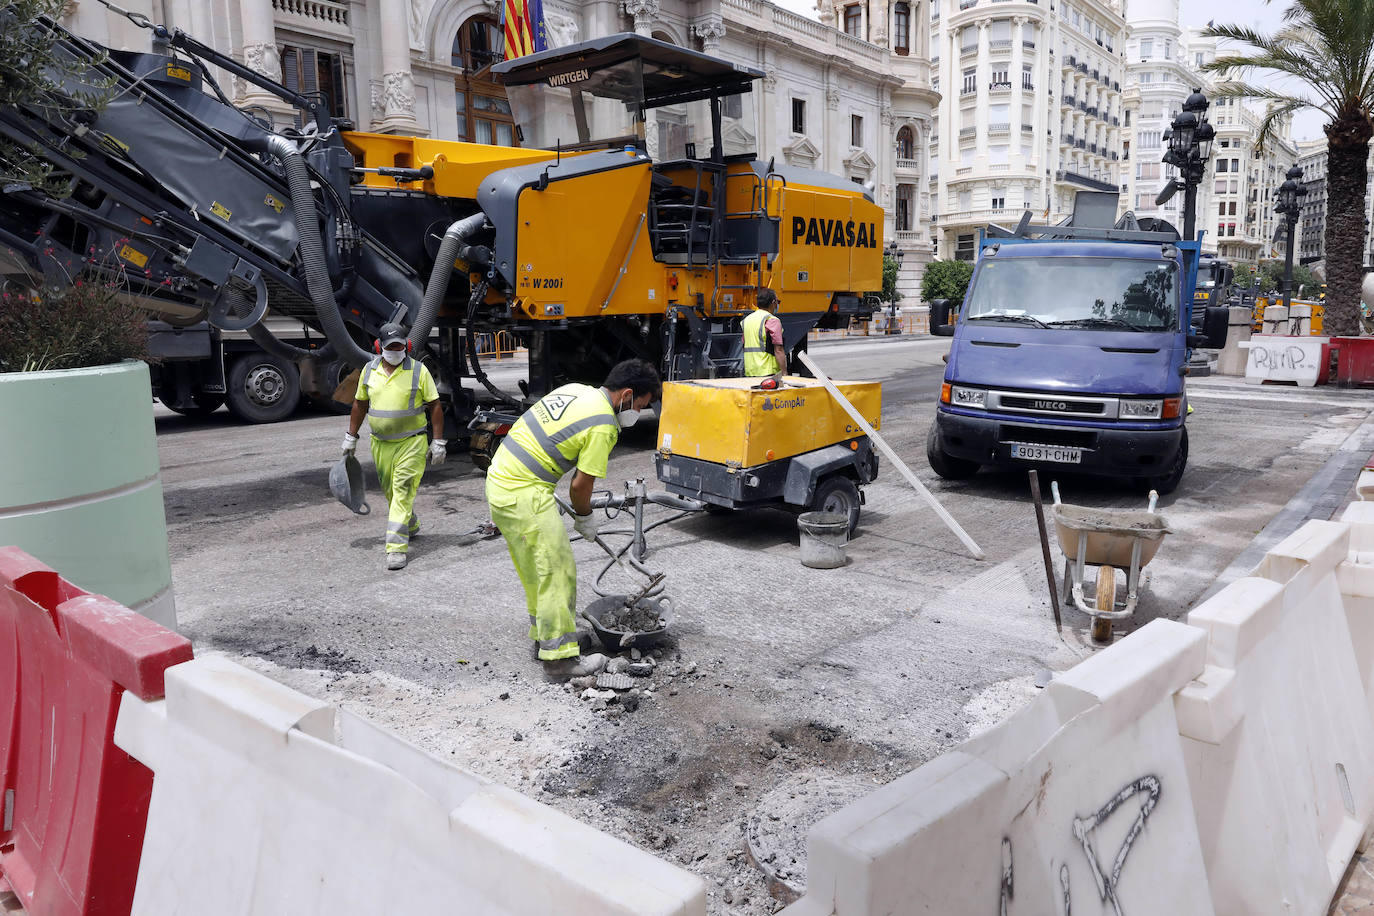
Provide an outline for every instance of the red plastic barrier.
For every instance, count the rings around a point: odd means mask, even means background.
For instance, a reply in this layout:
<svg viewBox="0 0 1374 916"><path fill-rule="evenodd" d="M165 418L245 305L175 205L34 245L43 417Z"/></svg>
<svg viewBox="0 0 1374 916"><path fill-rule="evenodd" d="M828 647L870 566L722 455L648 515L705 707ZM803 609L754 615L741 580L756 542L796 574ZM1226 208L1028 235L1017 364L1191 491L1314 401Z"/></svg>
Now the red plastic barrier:
<svg viewBox="0 0 1374 916"><path fill-rule="evenodd" d="M16 547L0 548L0 790L0 885L8 881L30 916L98 916L130 912L152 788L152 772L112 743L121 694L127 689L146 701L163 696L165 668L193 658L187 639L103 596L88 595Z"/></svg>
<svg viewBox="0 0 1374 916"><path fill-rule="evenodd" d="M1343 386L1374 386L1374 337L1338 337L1333 339L1333 345L1338 351L1336 375L1336 383Z"/></svg>

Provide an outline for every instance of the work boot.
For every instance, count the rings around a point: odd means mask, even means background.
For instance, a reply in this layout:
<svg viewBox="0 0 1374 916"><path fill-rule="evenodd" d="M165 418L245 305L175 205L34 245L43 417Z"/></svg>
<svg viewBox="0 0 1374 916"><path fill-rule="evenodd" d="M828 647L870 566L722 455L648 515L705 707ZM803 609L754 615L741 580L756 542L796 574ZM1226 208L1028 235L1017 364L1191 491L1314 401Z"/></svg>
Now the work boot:
<svg viewBox="0 0 1374 916"><path fill-rule="evenodd" d="M420 534L420 527L418 519L415 515L412 515L409 521L408 528L409 537L414 538Z"/></svg>
<svg viewBox="0 0 1374 916"><path fill-rule="evenodd" d="M605 655L598 653L543 662L546 677L553 680L562 680L596 674L604 669L608 660Z"/></svg>
<svg viewBox="0 0 1374 916"><path fill-rule="evenodd" d="M404 568L407 564L407 554L404 552L387 552L386 570L399 570Z"/></svg>

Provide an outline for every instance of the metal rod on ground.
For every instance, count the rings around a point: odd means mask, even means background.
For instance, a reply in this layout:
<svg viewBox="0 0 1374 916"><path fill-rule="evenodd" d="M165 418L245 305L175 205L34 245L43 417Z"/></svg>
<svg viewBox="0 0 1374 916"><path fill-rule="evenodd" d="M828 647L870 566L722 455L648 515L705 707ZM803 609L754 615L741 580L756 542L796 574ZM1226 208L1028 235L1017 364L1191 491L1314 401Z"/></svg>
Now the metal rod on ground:
<svg viewBox="0 0 1374 916"><path fill-rule="evenodd" d="M801 361L815 376L858 425L901 472L906 479L931 506L948 528L959 537L974 558L982 561L986 554L919 480L914 473L837 388L831 380L804 351L797 355Z"/></svg>
<svg viewBox="0 0 1374 916"><path fill-rule="evenodd" d="M1057 631L1062 632L1062 624L1057 592L1040 488L1037 470L1029 470L1029 479L1035 510L1044 565L1053 613Z"/></svg>

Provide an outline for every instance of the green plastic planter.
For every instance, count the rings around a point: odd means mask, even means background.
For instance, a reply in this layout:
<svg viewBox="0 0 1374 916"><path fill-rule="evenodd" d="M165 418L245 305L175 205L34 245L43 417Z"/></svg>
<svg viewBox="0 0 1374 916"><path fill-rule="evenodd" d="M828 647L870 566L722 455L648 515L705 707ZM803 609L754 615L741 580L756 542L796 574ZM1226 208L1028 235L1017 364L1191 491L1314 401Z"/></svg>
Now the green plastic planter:
<svg viewBox="0 0 1374 916"><path fill-rule="evenodd" d="M176 622L148 367L141 361L75 370L0 374L0 546L17 545L84 590L109 597L174 630Z"/></svg>

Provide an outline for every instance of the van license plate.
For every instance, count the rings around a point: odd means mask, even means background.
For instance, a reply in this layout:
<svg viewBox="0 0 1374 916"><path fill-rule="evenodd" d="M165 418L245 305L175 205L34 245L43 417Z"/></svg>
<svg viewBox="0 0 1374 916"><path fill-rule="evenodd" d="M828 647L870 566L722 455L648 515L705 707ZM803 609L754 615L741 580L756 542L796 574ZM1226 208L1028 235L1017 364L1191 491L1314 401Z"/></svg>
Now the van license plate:
<svg viewBox="0 0 1374 916"><path fill-rule="evenodd" d="M1082 448L1059 447L1029 444L1010 444L1010 457L1027 460L1076 464L1081 463Z"/></svg>

